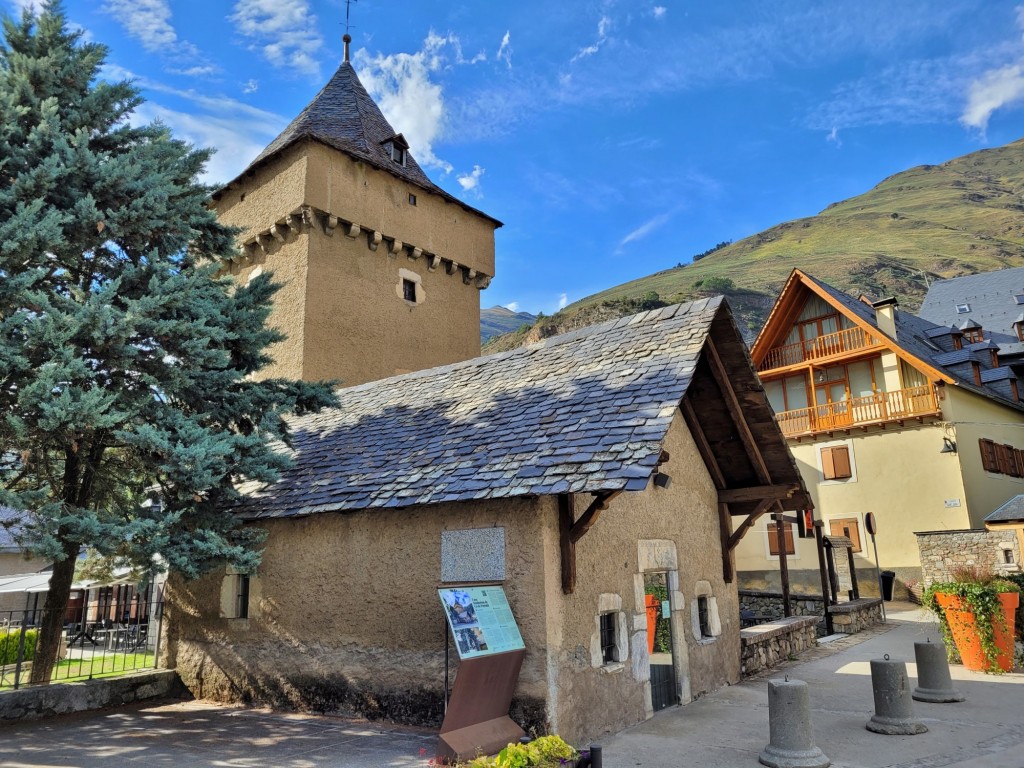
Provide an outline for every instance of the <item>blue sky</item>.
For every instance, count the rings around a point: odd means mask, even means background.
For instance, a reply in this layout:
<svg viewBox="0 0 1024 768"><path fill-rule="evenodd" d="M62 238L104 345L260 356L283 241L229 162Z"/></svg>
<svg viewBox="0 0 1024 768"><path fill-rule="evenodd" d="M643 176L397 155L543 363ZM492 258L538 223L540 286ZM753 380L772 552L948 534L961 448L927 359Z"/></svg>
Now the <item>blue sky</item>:
<svg viewBox="0 0 1024 768"><path fill-rule="evenodd" d="M1024 101L1024 6L998 0L858 0L854 2L623 0L500 3L466 0L358 0L352 4L353 60L360 77L432 178L442 187L506 223L497 233L497 275L481 302L546 313L599 290L684 262L722 240L736 240L782 221L818 212L829 204L862 192L892 173L1021 138ZM232 179L307 104L339 64L346 6L343 0L65 0L69 20L111 50L105 77L135 79L147 99L136 120L162 119L183 139L219 150L206 173L210 183ZM0 0L10 12L30 4L30 0Z"/></svg>

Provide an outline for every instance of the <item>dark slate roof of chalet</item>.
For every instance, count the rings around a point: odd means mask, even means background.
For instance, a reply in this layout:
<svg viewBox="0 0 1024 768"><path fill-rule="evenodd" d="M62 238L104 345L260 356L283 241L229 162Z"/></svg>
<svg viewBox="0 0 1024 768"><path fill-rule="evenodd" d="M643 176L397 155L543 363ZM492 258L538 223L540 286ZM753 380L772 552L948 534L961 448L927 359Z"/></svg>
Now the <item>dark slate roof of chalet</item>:
<svg viewBox="0 0 1024 768"><path fill-rule="evenodd" d="M721 297L658 309L568 333L520 349L339 390L339 407L291 420L294 466L276 483L257 492L250 488L239 512L248 519L291 516L323 512L538 495L645 489L659 458L667 431L689 386L713 321L722 317L735 332L734 343L750 366L740 335ZM800 477L779 433L778 454L771 457L798 484ZM765 401L764 418L777 431ZM762 393L750 368L750 382Z"/></svg>
<svg viewBox="0 0 1024 768"><path fill-rule="evenodd" d="M929 339L935 337L929 333L937 331L936 324L922 317L895 309L895 320L897 338L893 340L898 347L925 363L939 370L954 381L958 387L969 390L1019 410L1024 410L1023 405L988 387L976 385L973 381L947 367L974 359L970 349L945 352ZM838 304L883 335L877 324L875 310L869 305L836 289L829 285L805 274L805 277L831 296Z"/></svg>
<svg viewBox="0 0 1024 768"><path fill-rule="evenodd" d="M957 325L965 316L956 312L957 305L967 304L970 308L967 314L984 328L986 335L991 335L999 342L1017 340L1012 324L1021 311L1021 305L1014 300L1014 295L1024 295L1024 267L1012 268L942 280L932 283L918 313L922 317L941 325Z"/></svg>
<svg viewBox="0 0 1024 768"><path fill-rule="evenodd" d="M1007 366L998 367L998 368L983 370L979 373L983 383L1012 379L1018 378L1011 368Z"/></svg>
<svg viewBox="0 0 1024 768"><path fill-rule="evenodd" d="M313 139L392 174L501 225L498 221L449 194L432 182L417 163L410 152L406 152L404 165L394 162L385 144L396 137L396 132L363 86L350 62L344 61L329 81L305 108L249 165L243 175L302 139Z"/></svg>
<svg viewBox="0 0 1024 768"><path fill-rule="evenodd" d="M1019 495L1012 498L994 511L984 518L984 522L990 523L997 522L1005 522L1024 521L1024 495Z"/></svg>

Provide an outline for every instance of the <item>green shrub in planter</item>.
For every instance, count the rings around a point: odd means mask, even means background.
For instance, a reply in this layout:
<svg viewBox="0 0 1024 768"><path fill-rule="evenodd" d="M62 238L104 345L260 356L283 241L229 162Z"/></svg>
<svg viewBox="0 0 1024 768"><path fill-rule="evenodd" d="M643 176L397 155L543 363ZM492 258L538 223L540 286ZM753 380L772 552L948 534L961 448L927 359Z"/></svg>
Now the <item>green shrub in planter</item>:
<svg viewBox="0 0 1024 768"><path fill-rule="evenodd" d="M468 762L468 768L562 768L566 765L572 765L579 754L559 736L549 735L540 737L526 744L513 743L508 745L494 758L480 757Z"/></svg>
<svg viewBox="0 0 1024 768"><path fill-rule="evenodd" d="M21 634L21 629L0 629L0 666L15 664L18 659L18 652ZM35 629L27 629L25 634L23 662L33 660L39 631Z"/></svg>

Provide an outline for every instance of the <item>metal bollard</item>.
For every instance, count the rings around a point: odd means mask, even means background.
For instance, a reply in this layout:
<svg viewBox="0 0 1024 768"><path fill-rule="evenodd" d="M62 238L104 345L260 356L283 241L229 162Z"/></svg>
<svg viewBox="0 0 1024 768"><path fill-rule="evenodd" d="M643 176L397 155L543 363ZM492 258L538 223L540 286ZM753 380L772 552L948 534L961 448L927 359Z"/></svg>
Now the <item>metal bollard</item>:
<svg viewBox="0 0 1024 768"><path fill-rule="evenodd" d="M603 768L602 746L596 743L590 744L590 764L591 768Z"/></svg>
<svg viewBox="0 0 1024 768"><path fill-rule="evenodd" d="M875 659L870 662L875 708L875 712L866 725L867 730L877 733L889 735L912 735L927 732L927 727L913 717L913 708L905 662L890 660L887 653L883 659Z"/></svg>
<svg viewBox="0 0 1024 768"><path fill-rule="evenodd" d="M915 642L914 646L918 677L918 685L912 693L912 698L919 701L934 703L964 702L965 697L953 687L945 647L941 644L933 644L929 641L925 643Z"/></svg>
<svg viewBox="0 0 1024 768"><path fill-rule="evenodd" d="M808 687L805 681L792 680L768 680L770 742L759 755L759 762L770 768L825 768L831 764L830 760L813 742L811 725Z"/></svg>

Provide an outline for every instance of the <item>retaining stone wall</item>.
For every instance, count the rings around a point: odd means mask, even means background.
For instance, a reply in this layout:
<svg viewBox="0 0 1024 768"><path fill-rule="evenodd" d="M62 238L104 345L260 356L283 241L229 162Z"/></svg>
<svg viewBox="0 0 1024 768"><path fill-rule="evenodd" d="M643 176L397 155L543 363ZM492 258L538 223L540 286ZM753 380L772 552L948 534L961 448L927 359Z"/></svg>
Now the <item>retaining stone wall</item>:
<svg viewBox="0 0 1024 768"><path fill-rule="evenodd" d="M830 607L834 632L838 634L855 634L875 624L882 623L882 600L878 598L863 598L856 600Z"/></svg>
<svg viewBox="0 0 1024 768"><path fill-rule="evenodd" d="M739 592L740 606L741 610L748 610L759 616L767 616L772 621L784 618L783 601L782 592L742 589ZM818 617L820 621L818 636L825 635L824 619L824 602L821 597L803 594L791 594L790 599L791 612L793 617L812 616Z"/></svg>
<svg viewBox="0 0 1024 768"><path fill-rule="evenodd" d="M1019 543L1013 531L973 529L968 530L926 532L916 533L922 566L924 586L951 580L951 571L972 566L991 570L997 573L1020 573L1021 553ZM1013 564L1006 564L1003 552L1006 548L1012 552Z"/></svg>
<svg viewBox="0 0 1024 768"><path fill-rule="evenodd" d="M0 722L8 722L42 718L54 715L105 708L147 699L185 695L185 690L175 670L155 670L120 677L95 679L89 681L53 684L0 692Z"/></svg>
<svg viewBox="0 0 1024 768"><path fill-rule="evenodd" d="M803 616L799 617L783 618L778 621L741 630L741 670L744 678L797 656L803 651L817 645L817 616Z"/></svg>

